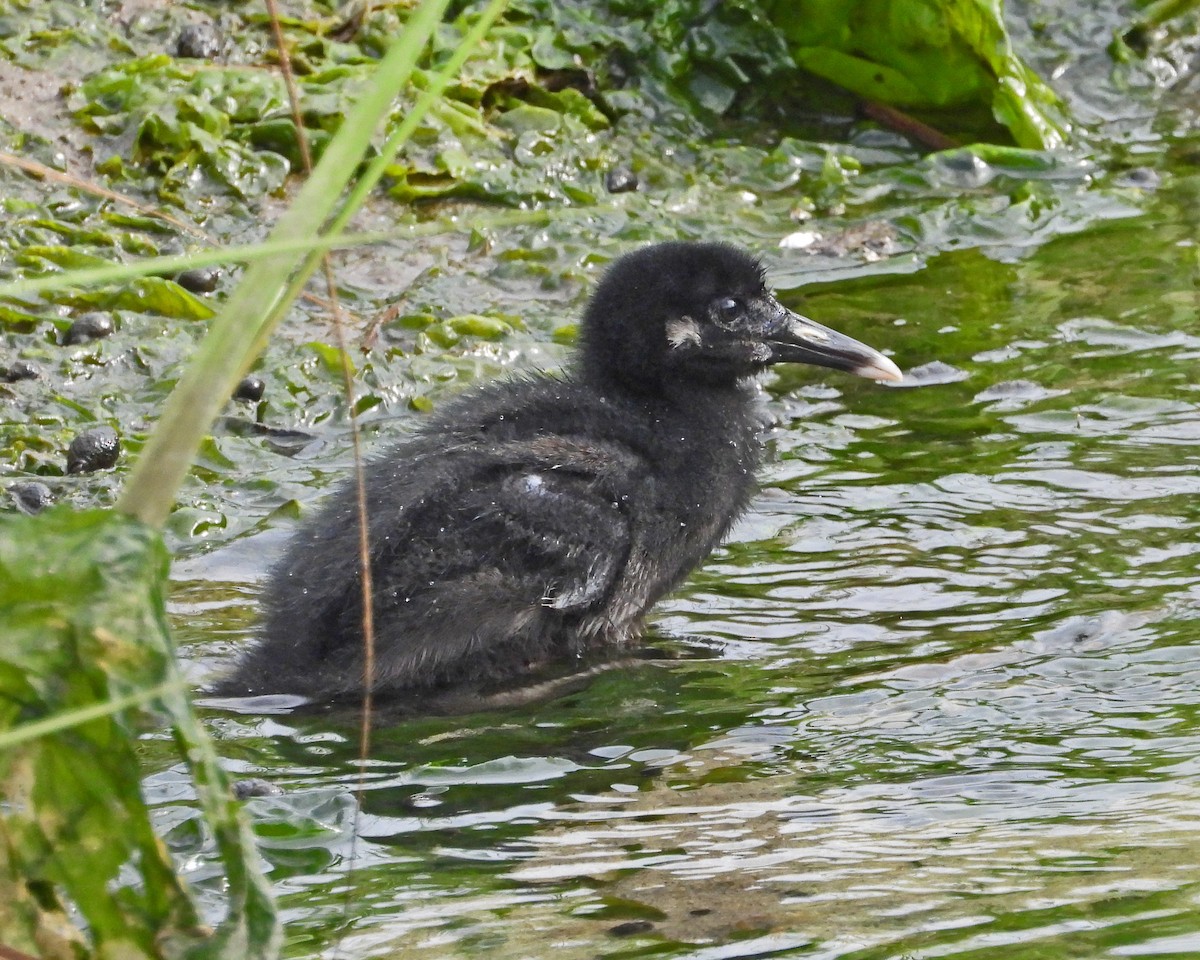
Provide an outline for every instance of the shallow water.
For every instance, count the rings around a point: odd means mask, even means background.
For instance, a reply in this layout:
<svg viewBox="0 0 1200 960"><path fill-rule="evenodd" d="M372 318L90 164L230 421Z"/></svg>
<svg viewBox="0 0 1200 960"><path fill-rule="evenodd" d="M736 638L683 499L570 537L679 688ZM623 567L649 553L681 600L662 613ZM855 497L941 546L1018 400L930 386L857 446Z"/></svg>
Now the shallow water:
<svg viewBox="0 0 1200 960"><path fill-rule="evenodd" d="M1104 217L1029 251L927 251L922 270L894 272L890 265L806 290L803 310L893 352L915 385L892 389L800 368L772 378L766 393L768 458L761 495L725 547L658 611L652 642L692 658L613 671L572 696L525 710L380 723L361 772L354 718L322 714L210 715L232 771L277 782L285 796L248 801L285 911L292 955L389 956L733 957L890 958L1190 957L1200 955L1200 405L1195 173L1182 172L1144 202L1141 216ZM198 676L224 663L252 628L256 578L284 535L283 525L177 564L174 612ZM169 802L178 774L171 768L149 779L174 842L219 911L219 894L186 805Z"/></svg>
<svg viewBox="0 0 1200 960"><path fill-rule="evenodd" d="M570 154L518 155L522 184L546 177L556 208L545 226L495 227L476 204L407 208L381 199L357 226L384 230L407 217L457 217L470 229L338 255L337 281L356 320L353 346L367 447L375 447L464 385L512 367L559 365L576 315L604 262L638 242L716 236L753 247L790 305L890 352L910 376L895 390L810 368L776 372L764 385L767 455L761 494L725 546L658 610L649 642L660 659L602 674L580 691L537 706L455 718L397 719L380 710L365 763L354 716L263 707L259 715L204 711L231 773L270 780L284 793L246 802L286 918L290 957L832 958L836 959L1200 957L1200 245L1200 102L1195 37L1153 38L1149 57L1113 64L1108 42L1128 24L1132 5L1009 0L1017 42L1068 101L1080 128L1070 152L987 161L962 151L921 159L901 137L839 116L809 118L790 135L744 124L694 143L630 116L605 133L591 168ZM196 682L226 668L251 636L264 570L301 513L346 472L350 459L341 386L330 362L325 308L303 301L262 362L266 399L229 407L189 478L166 533L175 556L171 618ZM75 308L62 302L31 328L5 326L0 343L45 368L41 380L8 386L0 423L7 480L41 478L62 502L110 504L126 470L64 477L60 453L76 430L95 421L119 423L133 456L204 326L138 306L121 306L113 338L65 351L57 340ZM223 912L221 869L168 736L146 735L146 789L163 832L214 920ZM107 256L114 226L70 195L7 171L10 229L24 240ZM640 190L606 197L599 162L638 169ZM271 219L270 204L259 218L221 214L208 223L230 242ZM117 238L128 252L157 249L154 242L122 223ZM583 192L557 191L579 167ZM46 104L81 62L46 87Z"/></svg>
<svg viewBox="0 0 1200 960"><path fill-rule="evenodd" d="M772 278L792 306L890 352L911 377L893 389L805 368L778 372L765 385L768 456L760 496L724 547L657 614L650 642L669 659L605 673L581 691L538 706L458 718L376 719L369 760L360 764L356 718L325 713L207 714L232 772L273 781L285 794L248 801L297 957L598 957L1038 960L1200 956L1200 211L1195 84L1166 57L1117 71L1099 54L1121 15L1078 7L1039 40L1040 64L1103 149L1034 169L1006 169L951 155L918 161L887 137L836 148L863 165L840 194L847 210L793 224L796 197L821 167L821 149L796 140L754 150L734 142L663 158L647 189L577 222L492 235L495 248L482 258L451 236L423 251L348 255L339 281L379 309L401 290L415 312L520 315L511 336L445 352L416 332L389 330L359 373L377 403L365 420L369 446L404 428L409 400L440 398L507 365L555 366L564 355L562 335L604 259L636 242L714 233L767 252ZM266 451L259 436L219 433L172 529L183 556L175 565L174 621L197 680L226 666L251 633L263 569L290 529L291 499L308 504L347 468L348 451L334 386L322 396L309 369L288 380L295 402L266 413L315 437ZM218 916L221 879L180 775L165 756L146 783L170 842ZM1058 18L1059 7L1030 0L1017 8ZM294 363L285 339L270 367Z"/></svg>

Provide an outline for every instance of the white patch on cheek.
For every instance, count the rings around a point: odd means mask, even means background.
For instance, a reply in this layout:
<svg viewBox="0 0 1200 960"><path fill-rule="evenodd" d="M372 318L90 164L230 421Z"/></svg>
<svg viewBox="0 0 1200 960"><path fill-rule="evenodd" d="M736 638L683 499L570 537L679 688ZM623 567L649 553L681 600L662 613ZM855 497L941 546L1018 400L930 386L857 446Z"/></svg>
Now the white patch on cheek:
<svg viewBox="0 0 1200 960"><path fill-rule="evenodd" d="M669 344L676 349L688 345L698 346L703 342L698 325L692 318L685 316L680 318L669 321L666 326L666 336Z"/></svg>

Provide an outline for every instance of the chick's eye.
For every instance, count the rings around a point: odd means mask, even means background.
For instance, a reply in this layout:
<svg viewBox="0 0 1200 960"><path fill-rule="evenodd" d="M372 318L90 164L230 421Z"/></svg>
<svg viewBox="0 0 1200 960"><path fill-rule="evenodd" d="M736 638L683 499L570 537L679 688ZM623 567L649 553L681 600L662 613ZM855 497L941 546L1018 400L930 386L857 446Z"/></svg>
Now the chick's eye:
<svg viewBox="0 0 1200 960"><path fill-rule="evenodd" d="M718 313L727 318L733 317L740 313L742 308L742 304L740 300L731 297L728 297L717 300L715 306Z"/></svg>

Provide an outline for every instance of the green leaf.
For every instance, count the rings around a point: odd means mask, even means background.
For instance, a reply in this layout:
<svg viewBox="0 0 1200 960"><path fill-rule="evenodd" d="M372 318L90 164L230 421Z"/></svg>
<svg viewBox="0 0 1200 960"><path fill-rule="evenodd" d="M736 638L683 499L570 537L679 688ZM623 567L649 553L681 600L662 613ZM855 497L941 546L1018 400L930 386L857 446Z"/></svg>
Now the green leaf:
<svg viewBox="0 0 1200 960"><path fill-rule="evenodd" d="M455 316L447 321L448 325L456 334L488 340L500 340L512 334L513 328L511 324L501 319L475 314Z"/></svg>
<svg viewBox="0 0 1200 960"><path fill-rule="evenodd" d="M556 132L562 124L562 116L553 110L528 104L523 104L506 112L497 118L495 125L519 135L530 132Z"/></svg>
<svg viewBox="0 0 1200 960"><path fill-rule="evenodd" d="M127 310L157 314L183 320L204 320L214 316L215 312L209 305L171 280L159 277L144 277L132 281L124 286L61 296L60 300L73 306L106 310Z"/></svg>
<svg viewBox="0 0 1200 960"><path fill-rule="evenodd" d="M1039 150L1064 144L1069 130L1064 109L1054 92L1019 58L1004 26L1000 0L857 0L835 3L830 0L776 0L768 6L770 16L789 41L798 66L864 97L908 109L988 111L1007 128L1018 145Z"/></svg>
<svg viewBox="0 0 1200 960"><path fill-rule="evenodd" d="M74 955L83 941L96 956L221 956L234 944L237 957L269 957L276 954L281 934L248 830L238 819L228 785L209 742L192 713L175 662L165 617L167 554L157 532L113 513L56 508L34 517L0 516L0 605L5 611L5 641L0 650L0 788L7 801L0 816L0 928L8 945L39 955ZM141 791L138 740L148 707L156 723L169 722L226 866L229 913L214 933L204 931L195 904L154 830ZM71 904L87 931L78 928L64 905Z"/></svg>
<svg viewBox="0 0 1200 960"><path fill-rule="evenodd" d="M312 341L306 345L317 357L325 371L334 377L340 379L342 375L344 367L348 367L352 375L356 369L352 358L341 350L332 345L318 341Z"/></svg>

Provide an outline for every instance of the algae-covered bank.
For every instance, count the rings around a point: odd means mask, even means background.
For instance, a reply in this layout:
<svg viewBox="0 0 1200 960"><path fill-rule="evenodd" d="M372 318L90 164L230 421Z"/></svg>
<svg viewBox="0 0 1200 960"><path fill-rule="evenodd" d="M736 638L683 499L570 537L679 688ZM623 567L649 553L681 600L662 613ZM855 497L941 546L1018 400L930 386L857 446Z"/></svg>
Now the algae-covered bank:
<svg viewBox="0 0 1200 960"><path fill-rule="evenodd" d="M0 945L27 955L80 956L911 958L1193 957L1200 949L1200 102L1197 4L898 0L440 3L191 0L0 0L0 839ZM607 263L640 244L673 239L726 239L760 255L784 304L885 350L908 374L892 388L799 367L764 380L765 466L760 497L707 565L656 610L642 663L615 669L550 702L453 717L403 717L376 703L367 751L356 714L267 702L248 712L185 695L227 669L253 639L264 574L291 530L352 467L351 408L368 457L470 384L515 370L557 368L576 339L579 311ZM274 31L279 27L298 102L293 112ZM372 188L355 210L337 199L358 184ZM329 279L311 249L331 249ZM374 96L380 121L357 122Z"/></svg>

